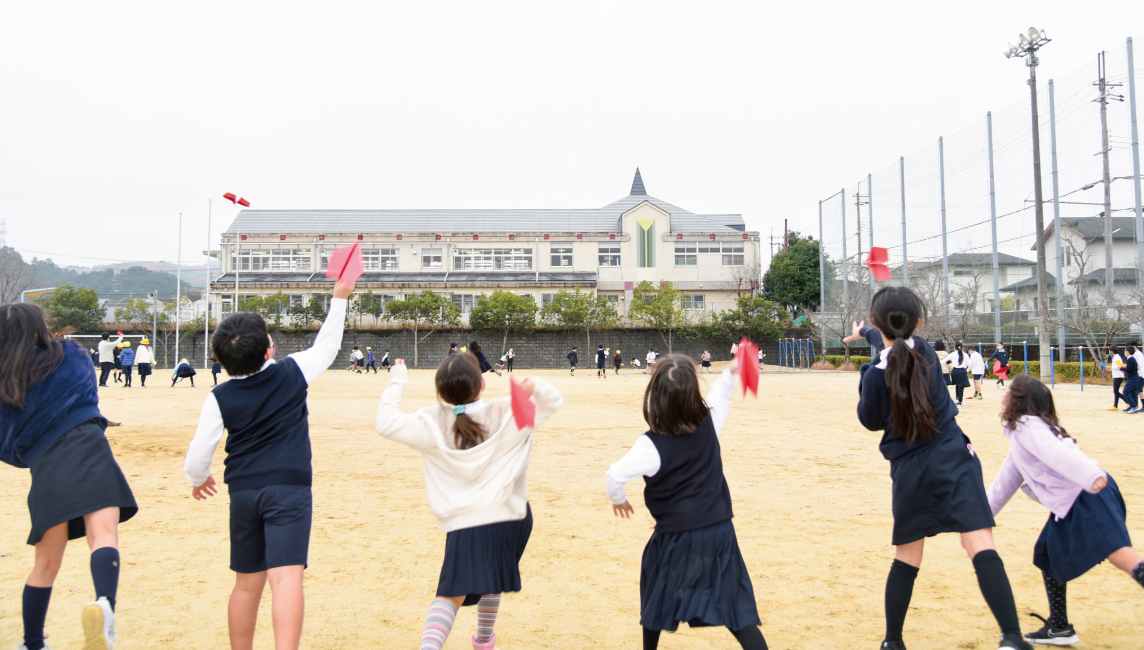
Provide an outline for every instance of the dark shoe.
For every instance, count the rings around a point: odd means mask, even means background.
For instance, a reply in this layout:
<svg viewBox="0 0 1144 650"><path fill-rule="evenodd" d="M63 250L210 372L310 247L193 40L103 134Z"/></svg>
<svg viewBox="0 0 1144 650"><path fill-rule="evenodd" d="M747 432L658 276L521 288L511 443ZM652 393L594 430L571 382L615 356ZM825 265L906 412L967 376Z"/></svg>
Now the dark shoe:
<svg viewBox="0 0 1144 650"><path fill-rule="evenodd" d="M899 640L884 640L881 646L881 650L906 650L906 647L903 641Z"/></svg>
<svg viewBox="0 0 1144 650"><path fill-rule="evenodd" d="M998 650L1032 650L1032 645L1018 634L1009 633L1001 636L1000 644Z"/></svg>
<svg viewBox="0 0 1144 650"><path fill-rule="evenodd" d="M1030 614L1044 622L1043 627L1037 631L1026 634L1025 639L1034 644L1038 644L1058 646L1068 646L1076 644L1080 641L1074 628L1071 624L1063 628L1053 628L1046 619L1036 614Z"/></svg>

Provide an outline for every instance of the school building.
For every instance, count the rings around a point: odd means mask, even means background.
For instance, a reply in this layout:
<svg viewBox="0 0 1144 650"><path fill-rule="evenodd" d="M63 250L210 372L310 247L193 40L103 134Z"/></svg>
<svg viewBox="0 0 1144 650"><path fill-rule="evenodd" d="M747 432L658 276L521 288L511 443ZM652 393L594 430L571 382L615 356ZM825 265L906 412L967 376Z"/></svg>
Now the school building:
<svg viewBox="0 0 1144 650"><path fill-rule="evenodd" d="M212 311L230 313L236 289L241 297L283 292L293 305L307 304L312 296L326 301L334 282L324 276L330 254L334 249L360 241L366 271L357 284L357 292L372 291L386 301L427 290L446 294L467 316L480 295L501 289L532 296L541 308L560 290L578 288L615 302L620 315L626 314L637 282L671 280L683 293L686 310L715 312L733 307L735 297L756 292L762 275L759 232L748 231L740 214L697 214L648 195L638 169L628 195L602 208L582 209L242 210L223 234L220 247L223 273L211 282Z"/></svg>

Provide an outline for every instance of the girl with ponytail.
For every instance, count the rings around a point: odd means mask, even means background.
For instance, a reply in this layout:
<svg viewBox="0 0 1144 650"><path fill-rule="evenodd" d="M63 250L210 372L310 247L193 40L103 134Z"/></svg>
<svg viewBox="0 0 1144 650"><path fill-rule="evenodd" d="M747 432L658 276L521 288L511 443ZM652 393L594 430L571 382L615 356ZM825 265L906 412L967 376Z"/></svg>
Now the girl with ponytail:
<svg viewBox="0 0 1144 650"><path fill-rule="evenodd" d="M857 415L863 426L872 431L884 431L879 449L890 463L894 523L892 541L896 548L885 591L886 635L881 650L905 650L902 633L915 581L923 556L925 538L956 531L973 564L981 591L1002 631L1000 649L1027 650L1032 648L1021 635L1015 603L1007 575L992 538L993 519L985 489L981 466L971 443L955 421L957 411L946 389L936 353L927 342L913 334L927 314L919 297L907 287L886 287L876 293L871 304L871 320L887 347L861 369Z"/></svg>
<svg viewBox="0 0 1144 650"><path fill-rule="evenodd" d="M955 351L947 357L941 362L950 366L950 372L951 384L955 386L957 407L961 407L963 404L964 389L970 386L969 377L968 373L970 364L970 356L964 352L962 341L955 342Z"/></svg>
<svg viewBox="0 0 1144 650"><path fill-rule="evenodd" d="M529 538L533 521L527 493L527 475L534 426L539 426L560 408L563 398L555 388L540 378L527 378L520 384L536 404L535 425L518 428L513 417L509 396L483 401L484 384L480 362L471 352L449 354L436 371L435 383L439 404L422 408L413 414L401 413L401 400L408 383L408 371L402 359L397 359L378 409L376 428L380 435L410 446L423 453L429 504L446 536L445 555L434 602L430 604L420 645L421 650L439 650L445 643L460 607L478 605L477 633L472 639L474 649L494 650L496 637L493 631L502 593L521 591L519 564Z"/></svg>

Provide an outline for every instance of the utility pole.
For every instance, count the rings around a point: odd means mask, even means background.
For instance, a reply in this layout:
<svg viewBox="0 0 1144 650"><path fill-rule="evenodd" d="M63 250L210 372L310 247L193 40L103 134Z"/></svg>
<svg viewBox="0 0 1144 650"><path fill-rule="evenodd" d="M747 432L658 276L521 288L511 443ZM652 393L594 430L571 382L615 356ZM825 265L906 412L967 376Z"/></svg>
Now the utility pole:
<svg viewBox="0 0 1144 650"><path fill-rule="evenodd" d="M862 260L861 234L862 230L861 213L861 205L868 205L868 201L862 201L863 197L869 199L860 194L860 189L854 194L856 209L856 218L857 228L856 232L857 240L857 253L858 261L861 262Z"/></svg>
<svg viewBox="0 0 1144 650"><path fill-rule="evenodd" d="M1106 72L1105 53L1101 52L1098 56L1098 81L1093 84L1099 91L1099 97L1093 101L1100 104L1100 109L1102 140L1102 149L1100 154L1103 160L1104 218L1105 276L1105 283L1107 290L1112 291L1114 281L1112 219L1111 201L1109 149L1109 138L1107 122L1107 104L1110 99L1120 101L1124 100L1123 95L1110 95L1108 89L1122 85L1107 83Z"/></svg>
<svg viewBox="0 0 1144 650"><path fill-rule="evenodd" d="M788 223L788 219L784 219L784 224L783 245L782 250L785 254L789 249L789 238Z"/></svg>

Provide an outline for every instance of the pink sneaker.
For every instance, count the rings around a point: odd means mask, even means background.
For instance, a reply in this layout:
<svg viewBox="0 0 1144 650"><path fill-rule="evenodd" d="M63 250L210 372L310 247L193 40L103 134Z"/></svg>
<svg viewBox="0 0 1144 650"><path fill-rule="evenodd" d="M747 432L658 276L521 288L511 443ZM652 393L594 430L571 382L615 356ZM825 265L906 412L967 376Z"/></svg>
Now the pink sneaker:
<svg viewBox="0 0 1144 650"><path fill-rule="evenodd" d="M488 642L484 643L478 642L476 636L472 637L473 646L474 650L496 650L495 646L496 638L495 632Z"/></svg>

